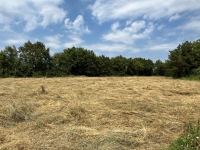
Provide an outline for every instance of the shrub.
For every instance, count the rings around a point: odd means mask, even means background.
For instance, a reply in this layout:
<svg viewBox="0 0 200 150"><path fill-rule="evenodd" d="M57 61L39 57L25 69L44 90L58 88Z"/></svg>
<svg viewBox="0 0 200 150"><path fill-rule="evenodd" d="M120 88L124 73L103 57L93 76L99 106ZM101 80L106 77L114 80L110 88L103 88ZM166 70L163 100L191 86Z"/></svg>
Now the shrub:
<svg viewBox="0 0 200 150"><path fill-rule="evenodd" d="M193 69L192 72L193 75L200 75L200 66L199 68Z"/></svg>

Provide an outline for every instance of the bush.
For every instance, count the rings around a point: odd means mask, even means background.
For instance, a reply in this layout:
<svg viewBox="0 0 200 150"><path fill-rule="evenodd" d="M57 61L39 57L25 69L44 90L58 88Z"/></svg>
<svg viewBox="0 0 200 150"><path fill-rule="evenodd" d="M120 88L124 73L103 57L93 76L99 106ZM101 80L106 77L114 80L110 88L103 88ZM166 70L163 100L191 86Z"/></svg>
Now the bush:
<svg viewBox="0 0 200 150"><path fill-rule="evenodd" d="M192 72L193 75L200 75L200 66L199 68L193 69Z"/></svg>

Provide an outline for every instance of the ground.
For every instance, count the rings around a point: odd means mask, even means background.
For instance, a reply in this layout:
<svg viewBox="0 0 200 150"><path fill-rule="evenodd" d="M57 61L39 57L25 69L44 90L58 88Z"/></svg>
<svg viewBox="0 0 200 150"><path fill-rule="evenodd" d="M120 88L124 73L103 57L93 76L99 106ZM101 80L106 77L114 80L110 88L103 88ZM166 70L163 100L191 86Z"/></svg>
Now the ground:
<svg viewBox="0 0 200 150"><path fill-rule="evenodd" d="M96 149L101 150L128 150L132 149L141 150L157 150L167 146L173 140L184 134L184 130L188 123L196 122L200 117L200 82L196 81L177 80L163 77L67 77L65 78L12 78L0 79L0 149L14 149L18 150L27 149L34 149L41 150L45 149L74 150L92 150Z"/></svg>

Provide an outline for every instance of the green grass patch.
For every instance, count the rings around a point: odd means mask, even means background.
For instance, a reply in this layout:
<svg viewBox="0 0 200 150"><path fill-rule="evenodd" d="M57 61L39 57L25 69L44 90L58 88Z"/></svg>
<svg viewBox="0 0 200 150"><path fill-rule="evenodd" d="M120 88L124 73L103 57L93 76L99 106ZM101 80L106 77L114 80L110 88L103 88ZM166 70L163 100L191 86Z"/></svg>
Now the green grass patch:
<svg viewBox="0 0 200 150"><path fill-rule="evenodd" d="M198 120L197 125L194 125L190 124L189 123L188 128L185 135L172 142L168 148L164 149L161 150L200 150L200 120L199 122Z"/></svg>
<svg viewBox="0 0 200 150"><path fill-rule="evenodd" d="M183 77L180 79L187 80L200 80L200 75L191 75L187 77Z"/></svg>

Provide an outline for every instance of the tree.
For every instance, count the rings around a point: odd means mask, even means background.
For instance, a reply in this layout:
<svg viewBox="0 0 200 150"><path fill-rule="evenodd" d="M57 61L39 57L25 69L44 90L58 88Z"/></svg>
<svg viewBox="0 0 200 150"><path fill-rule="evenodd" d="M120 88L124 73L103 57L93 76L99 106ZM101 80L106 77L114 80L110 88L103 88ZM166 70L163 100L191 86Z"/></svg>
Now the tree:
<svg viewBox="0 0 200 150"><path fill-rule="evenodd" d="M134 61L132 58L130 58L126 61L128 61L127 74L132 76L135 75L136 75L136 73Z"/></svg>
<svg viewBox="0 0 200 150"><path fill-rule="evenodd" d="M70 73L74 75L79 75L94 76L98 75L97 60L97 58L93 51L91 51L81 48L72 47L64 50L65 55L68 59L67 60L70 67Z"/></svg>
<svg viewBox="0 0 200 150"><path fill-rule="evenodd" d="M155 75L164 76L165 74L165 62L164 64L161 60L157 60L154 65L154 70L153 74Z"/></svg>
<svg viewBox="0 0 200 150"><path fill-rule="evenodd" d="M143 58L134 58L133 61L133 63L135 70L136 75L145 75L144 70L145 67L144 60Z"/></svg>
<svg viewBox="0 0 200 150"><path fill-rule="evenodd" d="M6 46L4 50L0 52L0 66L1 70L0 72L1 76L6 77L13 76L15 77L17 73L18 57L18 52L15 46Z"/></svg>
<svg viewBox="0 0 200 150"><path fill-rule="evenodd" d="M4 60L4 56L3 51L0 51L0 77L3 77L4 75L4 64L3 66Z"/></svg>
<svg viewBox="0 0 200 150"><path fill-rule="evenodd" d="M53 57L52 58L52 64L51 75L54 76L63 76L70 75L71 65L69 61L70 58L69 57L66 52L62 52L58 53L55 53Z"/></svg>
<svg viewBox="0 0 200 150"><path fill-rule="evenodd" d="M109 57L107 57L103 55L99 56L97 58L98 64L97 62L98 71L98 75L101 76L111 76L112 74L112 65Z"/></svg>
<svg viewBox="0 0 200 150"><path fill-rule="evenodd" d="M117 56L111 59L112 68L114 75L120 76L124 76L127 75L128 61L126 58L120 55L121 56Z"/></svg>
<svg viewBox="0 0 200 150"><path fill-rule="evenodd" d="M153 73L154 64L152 60L148 59L146 61L144 58L144 75L147 76L151 76Z"/></svg>
<svg viewBox="0 0 200 150"><path fill-rule="evenodd" d="M200 67L200 39L198 40L193 42L192 45L191 62L192 60L192 69L195 69Z"/></svg>
<svg viewBox="0 0 200 150"><path fill-rule="evenodd" d="M169 68L172 68L168 71L170 71L173 77L181 77L189 75L191 72L191 70L195 68L194 63L194 58L195 56L193 54L193 46L191 42L186 41L186 42L181 45L180 45L175 49L172 51L170 51L170 53L168 57L168 60Z"/></svg>
<svg viewBox="0 0 200 150"><path fill-rule="evenodd" d="M22 75L27 76L43 76L47 73L51 66L51 64L50 49L48 48L46 49L44 44L41 42L37 42L33 44L29 41L19 48L19 54L20 62L20 66L19 68Z"/></svg>

